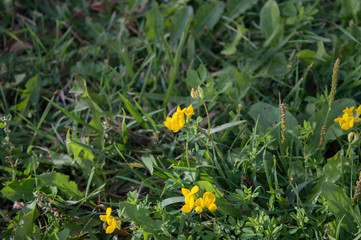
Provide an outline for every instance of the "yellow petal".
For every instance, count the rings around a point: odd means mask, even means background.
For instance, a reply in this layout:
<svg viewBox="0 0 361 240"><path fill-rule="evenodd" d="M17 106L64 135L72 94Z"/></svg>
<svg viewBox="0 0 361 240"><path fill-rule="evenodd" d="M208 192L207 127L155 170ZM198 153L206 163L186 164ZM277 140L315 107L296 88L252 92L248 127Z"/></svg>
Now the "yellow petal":
<svg viewBox="0 0 361 240"><path fill-rule="evenodd" d="M341 127L342 129L347 130L351 127L349 125L346 121L346 123L343 123Z"/></svg>
<svg viewBox="0 0 361 240"><path fill-rule="evenodd" d="M349 122L350 128L353 127L354 123L354 118L351 118Z"/></svg>
<svg viewBox="0 0 361 240"><path fill-rule="evenodd" d="M99 218L100 216L100 220L106 222L108 217L105 215L100 215Z"/></svg>
<svg viewBox="0 0 361 240"><path fill-rule="evenodd" d="M193 194L189 194L185 197L185 201L186 205L187 205L192 209L194 208L195 200L195 198Z"/></svg>
<svg viewBox="0 0 361 240"><path fill-rule="evenodd" d="M194 186L191 190L191 193L194 194L198 192L199 191L199 187L198 186Z"/></svg>
<svg viewBox="0 0 361 240"><path fill-rule="evenodd" d="M191 212L192 211L192 207L191 209L188 205L184 205L181 209L182 212L187 213Z"/></svg>
<svg viewBox="0 0 361 240"><path fill-rule="evenodd" d="M113 233L115 229L116 228L112 225L109 225L106 229L106 233L109 234Z"/></svg>
<svg viewBox="0 0 361 240"><path fill-rule="evenodd" d="M198 198L195 202L194 205L198 207L199 206L203 208L204 206L205 208L204 202L202 198Z"/></svg>
<svg viewBox="0 0 361 240"><path fill-rule="evenodd" d="M111 215L112 209L111 208L107 208L106 212L106 216L109 217Z"/></svg>
<svg viewBox="0 0 361 240"><path fill-rule="evenodd" d="M343 112L348 114L351 115L353 111L354 107L348 108L347 106L346 109L343 110Z"/></svg>
<svg viewBox="0 0 361 240"><path fill-rule="evenodd" d="M344 120L343 118L337 118L333 120L335 121L333 122L339 122L337 123L341 124L345 121Z"/></svg>
<svg viewBox="0 0 361 240"><path fill-rule="evenodd" d="M172 130L172 119L169 117L167 117L166 122L165 120L164 124L169 130Z"/></svg>
<svg viewBox="0 0 361 240"><path fill-rule="evenodd" d="M200 206L197 206L195 209L195 210L197 213L201 213L203 210L204 209Z"/></svg>
<svg viewBox="0 0 361 240"><path fill-rule="evenodd" d="M183 116L184 113L178 105L177 110L175 114Z"/></svg>
<svg viewBox="0 0 361 240"><path fill-rule="evenodd" d="M212 204L208 207L209 210L213 212L214 211L217 209L216 203L215 205L214 203Z"/></svg>
<svg viewBox="0 0 361 240"><path fill-rule="evenodd" d="M185 197L186 196L191 192L189 189L185 188L181 188L182 193Z"/></svg>
<svg viewBox="0 0 361 240"><path fill-rule="evenodd" d="M203 195L203 197L204 205L207 206L208 209L210 205L214 203L216 199L214 194L210 192L205 192Z"/></svg>

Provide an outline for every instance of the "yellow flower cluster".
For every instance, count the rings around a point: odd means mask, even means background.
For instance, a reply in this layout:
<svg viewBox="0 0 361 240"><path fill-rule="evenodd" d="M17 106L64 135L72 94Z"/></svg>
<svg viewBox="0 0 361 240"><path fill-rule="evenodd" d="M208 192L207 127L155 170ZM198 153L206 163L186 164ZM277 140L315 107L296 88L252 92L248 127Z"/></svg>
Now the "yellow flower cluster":
<svg viewBox="0 0 361 240"><path fill-rule="evenodd" d="M116 230L114 229L119 229L120 231L120 227L121 223L120 220L112 216L111 215L112 210L111 208L107 208L106 213L106 215L101 215L99 216L101 221L103 221L107 223L106 233L109 234L113 233Z"/></svg>
<svg viewBox="0 0 361 240"><path fill-rule="evenodd" d="M192 115L194 115L193 105L189 105L188 107L181 110L179 106L178 105L177 110L173 115L171 119L171 117L167 117L166 121L164 123L166 127L174 132L178 132L185 124L186 122L188 123ZM186 115L186 119L185 120L184 115Z"/></svg>
<svg viewBox="0 0 361 240"><path fill-rule="evenodd" d="M194 208L197 213L200 213L204 210L202 209L206 207L212 212L216 210L217 208L216 203L215 205L216 198L214 194L210 192L205 192L201 198L196 199L195 194L199 191L199 187L198 186L194 186L191 190L184 188L181 189L182 192L185 198L185 204L182 208L181 211L187 213L191 212Z"/></svg>
<svg viewBox="0 0 361 240"><path fill-rule="evenodd" d="M348 108L347 106L343 111L343 116L338 118L334 119L334 121L339 123L341 128L345 130L347 130L353 127L355 123L360 122L360 118L359 117L361 114L361 105L354 111L356 111L356 115L353 114L354 107Z"/></svg>

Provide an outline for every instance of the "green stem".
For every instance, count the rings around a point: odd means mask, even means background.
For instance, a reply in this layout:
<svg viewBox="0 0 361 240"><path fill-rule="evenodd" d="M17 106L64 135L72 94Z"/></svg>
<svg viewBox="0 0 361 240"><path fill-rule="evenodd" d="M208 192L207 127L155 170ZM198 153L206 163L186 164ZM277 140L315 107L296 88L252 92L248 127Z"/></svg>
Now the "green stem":
<svg viewBox="0 0 361 240"><path fill-rule="evenodd" d="M211 127L209 114L205 103L202 99L202 102L206 112L208 125L208 131L207 132L210 137L210 131Z"/></svg>

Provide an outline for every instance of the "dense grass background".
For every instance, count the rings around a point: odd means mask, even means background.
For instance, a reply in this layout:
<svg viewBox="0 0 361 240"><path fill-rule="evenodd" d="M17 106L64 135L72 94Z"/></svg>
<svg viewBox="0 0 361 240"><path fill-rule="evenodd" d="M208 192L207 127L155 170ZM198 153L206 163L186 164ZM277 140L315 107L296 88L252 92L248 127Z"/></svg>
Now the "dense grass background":
<svg viewBox="0 0 361 240"><path fill-rule="evenodd" d="M0 57L0 151L1 213L0 224L1 238L8 239L288 239L360 239L361 216L355 191L361 168L359 156L359 140L355 137L348 140L347 136L350 131L358 132L357 127L344 132L334 120L346 107L359 106L361 99L361 45L360 2L356 0L320 1L294 0L284 1L230 0L226 1L178 0L159 1L133 0L85 1L79 0L49 1L5 0L0 3L1 52ZM180 210L183 204L182 187L191 188L196 185L217 195L217 212L183 214ZM162 124L178 105L183 108L192 103L196 113L189 127L174 134ZM113 208L113 215L122 219L122 229L107 235L99 218L108 206ZM329 106L333 68L336 58L340 59L337 88L330 111ZM202 86L205 94L204 103L191 98L190 90ZM281 139L281 103L287 107L285 139ZM186 130L189 131L189 167L187 161ZM328 128L320 144L321 129L324 123ZM209 124L204 104L209 112Z"/></svg>

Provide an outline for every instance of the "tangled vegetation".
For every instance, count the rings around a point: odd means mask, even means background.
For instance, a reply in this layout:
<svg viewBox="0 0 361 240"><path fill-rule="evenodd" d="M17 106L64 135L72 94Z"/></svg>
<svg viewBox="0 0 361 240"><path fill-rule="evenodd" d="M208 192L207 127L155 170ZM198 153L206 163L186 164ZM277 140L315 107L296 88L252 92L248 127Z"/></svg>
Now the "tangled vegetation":
<svg viewBox="0 0 361 240"><path fill-rule="evenodd" d="M1 52L0 57L0 239L206 239L361 239L360 193L361 189L360 138L361 92L361 4L359 0L284 0L170 0L166 1L144 0L107 0L97 1L5 0L0 3Z"/></svg>

